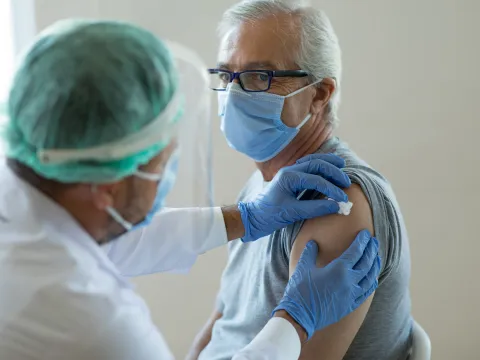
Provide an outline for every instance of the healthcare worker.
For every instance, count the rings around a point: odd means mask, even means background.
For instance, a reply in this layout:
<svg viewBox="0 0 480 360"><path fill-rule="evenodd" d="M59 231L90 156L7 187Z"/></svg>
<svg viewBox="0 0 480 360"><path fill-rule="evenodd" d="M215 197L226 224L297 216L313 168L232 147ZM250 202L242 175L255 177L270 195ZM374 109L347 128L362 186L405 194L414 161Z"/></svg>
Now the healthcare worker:
<svg viewBox="0 0 480 360"><path fill-rule="evenodd" d="M129 24L104 21L66 21L45 30L22 58L11 89L8 106L9 121L4 133L7 156L0 172L0 359L113 359L173 359L160 333L152 322L146 304L134 291L125 277L163 271L187 271L199 254L235 239L248 243L298 220L338 212L338 203L348 199L340 188L351 185L341 170L342 160L331 155L305 158L280 172L259 197L231 207L217 208L210 206L208 81L203 63L189 50L173 43L166 45L149 32ZM379 267L378 242L364 230L343 255L324 268L314 266L318 249L313 241L308 244L279 304L267 325L235 359L297 359L303 342L317 330L336 322L359 306L376 289ZM295 197L305 188L320 191L333 200L299 201ZM172 205L195 205L191 208L161 210L179 172Z"/></svg>

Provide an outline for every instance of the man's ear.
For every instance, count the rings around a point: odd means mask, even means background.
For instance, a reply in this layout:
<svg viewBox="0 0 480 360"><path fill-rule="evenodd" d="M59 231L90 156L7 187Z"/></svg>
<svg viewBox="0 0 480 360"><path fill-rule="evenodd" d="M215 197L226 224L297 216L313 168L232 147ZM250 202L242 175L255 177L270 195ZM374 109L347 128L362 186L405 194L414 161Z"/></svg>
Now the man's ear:
<svg viewBox="0 0 480 360"><path fill-rule="evenodd" d="M118 182L108 184L92 185L92 200L95 207L100 210L104 210L108 207L113 207L114 205L116 195L120 190L122 181Z"/></svg>
<svg viewBox="0 0 480 360"><path fill-rule="evenodd" d="M315 87L316 93L313 99L311 107L311 114L317 114L322 113L328 104L333 94L336 89L336 81L331 78L324 78L322 82Z"/></svg>

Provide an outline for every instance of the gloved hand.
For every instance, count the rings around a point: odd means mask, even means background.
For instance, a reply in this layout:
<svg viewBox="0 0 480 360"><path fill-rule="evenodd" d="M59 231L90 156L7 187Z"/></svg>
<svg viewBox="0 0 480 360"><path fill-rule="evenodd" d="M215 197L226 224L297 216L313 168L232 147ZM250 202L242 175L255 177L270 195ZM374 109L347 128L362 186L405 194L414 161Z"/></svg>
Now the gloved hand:
<svg viewBox="0 0 480 360"><path fill-rule="evenodd" d="M346 188L351 185L350 178L341 170L345 165L344 159L332 154L313 154L298 160L294 165L283 168L279 171L265 190L253 202L239 202L238 206L245 229L245 235L242 239L243 242L249 242L270 234L277 230L297 221L335 213L339 212L339 205L334 201L347 202L349 197L339 187ZM297 198L304 189L317 191L334 200L298 200Z"/></svg>
<svg viewBox="0 0 480 360"><path fill-rule="evenodd" d="M342 255L323 268L316 268L316 262L318 251L318 245L313 241L307 243L295 270L287 285L283 298L273 312L284 310L300 325L306 330L309 339L318 330L338 321L360 306L375 290L379 284L377 279L380 269L380 259L378 255L378 242L367 230L363 230L357 236L353 243Z"/></svg>

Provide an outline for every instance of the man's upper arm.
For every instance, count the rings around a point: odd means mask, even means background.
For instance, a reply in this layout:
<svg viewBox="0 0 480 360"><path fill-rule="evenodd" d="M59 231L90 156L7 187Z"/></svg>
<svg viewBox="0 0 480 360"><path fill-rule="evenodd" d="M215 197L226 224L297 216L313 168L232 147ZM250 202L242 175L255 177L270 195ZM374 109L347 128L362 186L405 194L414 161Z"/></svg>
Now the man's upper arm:
<svg viewBox="0 0 480 360"><path fill-rule="evenodd" d="M360 230L367 229L373 234L373 217L368 201L359 186L355 184L345 191L353 205L350 216L335 215L309 220L305 222L293 245L290 257L290 275L292 274L307 242L314 239L319 244L319 257L317 261L317 266L324 266L341 255L352 243ZM319 354L322 360L341 360L344 356L364 320L374 295L352 313L347 316L340 321L316 333L302 349L301 359L319 359Z"/></svg>

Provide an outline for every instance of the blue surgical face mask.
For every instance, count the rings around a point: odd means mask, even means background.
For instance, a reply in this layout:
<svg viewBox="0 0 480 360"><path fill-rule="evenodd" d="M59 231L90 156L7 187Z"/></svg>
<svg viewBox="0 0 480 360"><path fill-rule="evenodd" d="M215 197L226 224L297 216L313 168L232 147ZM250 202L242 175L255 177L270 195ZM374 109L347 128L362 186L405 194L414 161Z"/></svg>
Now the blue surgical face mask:
<svg viewBox="0 0 480 360"><path fill-rule="evenodd" d="M178 153L176 150L171 156L166 166L161 180L158 185L157 192L154 202L151 209L147 214L142 222L134 225L133 228L134 229L148 225L151 221L154 216L159 210L165 206L165 199L168 194L174 186L178 169Z"/></svg>
<svg viewBox="0 0 480 360"><path fill-rule="evenodd" d="M155 215L164 205L166 197L173 187L175 182L178 169L178 149L170 157L161 176L157 176L157 174L148 173L137 171L134 175L146 180L158 181L158 186L156 195L152 207L143 220L137 224L133 224L127 221L112 207L108 207L107 211L113 219L119 223L124 229L128 231L140 228L149 225Z"/></svg>
<svg viewBox="0 0 480 360"><path fill-rule="evenodd" d="M246 155L257 162L264 162L273 158L289 144L298 133L301 128L310 118L311 114L307 115L297 127L289 127L282 122L281 116L286 98L291 97L322 81L318 80L290 94L283 96L265 92L245 92L238 83L230 83L226 90L218 93L219 109L219 115L222 119L221 129L225 136L230 147Z"/></svg>

